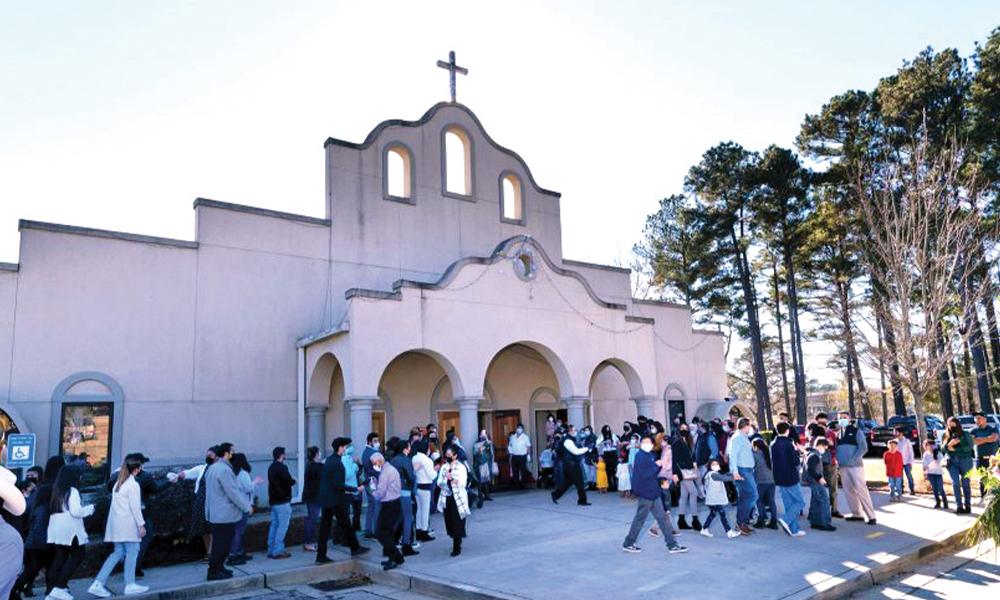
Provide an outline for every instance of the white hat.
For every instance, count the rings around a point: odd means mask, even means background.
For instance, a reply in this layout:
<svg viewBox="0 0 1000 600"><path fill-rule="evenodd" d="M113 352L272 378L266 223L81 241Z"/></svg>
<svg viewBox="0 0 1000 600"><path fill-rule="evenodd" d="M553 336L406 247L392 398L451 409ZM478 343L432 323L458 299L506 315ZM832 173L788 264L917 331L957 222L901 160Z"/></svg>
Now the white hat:
<svg viewBox="0 0 1000 600"><path fill-rule="evenodd" d="M16 476L10 471L3 467L0 467L0 500L2 500L3 508L15 516L21 515L25 510L26 506L25 499L21 491L15 485L17 480Z"/></svg>

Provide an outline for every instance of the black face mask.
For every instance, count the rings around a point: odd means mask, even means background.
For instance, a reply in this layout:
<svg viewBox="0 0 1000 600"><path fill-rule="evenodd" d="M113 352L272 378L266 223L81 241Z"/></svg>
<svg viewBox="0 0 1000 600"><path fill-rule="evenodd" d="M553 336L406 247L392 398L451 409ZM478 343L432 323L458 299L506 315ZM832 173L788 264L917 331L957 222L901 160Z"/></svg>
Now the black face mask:
<svg viewBox="0 0 1000 600"><path fill-rule="evenodd" d="M449 457L446 457L446 461L450 463L454 462L455 458L456 457L451 456L447 456Z"/></svg>

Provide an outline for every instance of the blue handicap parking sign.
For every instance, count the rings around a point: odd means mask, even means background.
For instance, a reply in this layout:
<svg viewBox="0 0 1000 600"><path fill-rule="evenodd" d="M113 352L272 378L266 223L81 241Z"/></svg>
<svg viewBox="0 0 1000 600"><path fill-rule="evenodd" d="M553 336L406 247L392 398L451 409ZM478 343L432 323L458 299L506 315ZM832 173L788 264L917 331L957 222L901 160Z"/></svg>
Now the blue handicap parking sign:
<svg viewBox="0 0 1000 600"><path fill-rule="evenodd" d="M35 462L35 433L28 433L26 434L10 434L7 439L7 451L6 464L7 468L24 468L34 466Z"/></svg>

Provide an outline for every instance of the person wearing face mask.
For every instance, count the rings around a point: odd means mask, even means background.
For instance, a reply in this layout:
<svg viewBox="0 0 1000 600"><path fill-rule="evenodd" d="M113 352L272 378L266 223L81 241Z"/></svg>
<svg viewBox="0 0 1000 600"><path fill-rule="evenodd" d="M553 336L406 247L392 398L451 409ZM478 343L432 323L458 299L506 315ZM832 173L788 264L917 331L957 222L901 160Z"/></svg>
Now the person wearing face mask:
<svg viewBox="0 0 1000 600"><path fill-rule="evenodd" d="M438 502L438 510L443 513L445 522L447 535L452 538L453 544L451 556L456 557L461 554L462 546L462 541L466 536L465 520L471 513L466 488L468 477L468 472L464 464L457 459L457 454L454 448L450 447L445 450L445 462L439 471L436 483L441 492Z"/></svg>
<svg viewBox="0 0 1000 600"><path fill-rule="evenodd" d="M864 433L851 419L850 413L843 411L837 416L840 433L836 449L836 456L841 485L851 508L851 515L846 518L847 521L862 521L866 519L869 525L876 525L876 517L871 497L866 485L863 458L868 449Z"/></svg>
<svg viewBox="0 0 1000 600"><path fill-rule="evenodd" d="M399 472L392 464L388 463L380 452L376 452L371 455L370 460L373 470L379 473L376 484L372 492L374 499L381 504L376 523L377 538L383 549L383 555L387 559L381 563L384 570L388 571L404 563L404 557L397 547L395 534L396 526L401 518L401 480Z"/></svg>
<svg viewBox="0 0 1000 600"><path fill-rule="evenodd" d="M417 506L415 522L416 540L420 542L429 542L435 539L429 532L429 519L431 507L432 491L437 474L433 460L428 455L428 442L424 440L416 444L413 449L413 462L416 484L416 502Z"/></svg>
<svg viewBox="0 0 1000 600"><path fill-rule="evenodd" d="M582 457L588 452L588 448L580 448L576 443L575 428L571 423L557 448L557 455L563 466L563 478L562 485L556 490L552 492L551 497L553 503L558 504L558 500L571 486L575 486L578 494L578 505L589 506L583 480Z"/></svg>
<svg viewBox="0 0 1000 600"><path fill-rule="evenodd" d="M834 531L837 529L831 525L831 513L829 493L823 474L823 466L822 457L827 451L830 443L823 437L814 439L813 446L807 453L806 461L802 476L802 481L809 486L811 494L809 513L811 528L822 531Z"/></svg>
<svg viewBox="0 0 1000 600"><path fill-rule="evenodd" d="M672 532L672 525L668 520L661 499L662 490L659 478L661 468L654 453L653 439L647 435L641 439L639 451L636 456L632 476L632 489L637 501L636 512L629 531L623 543L623 551L630 553L641 553L641 548L636 545L639 536L642 532L647 518L651 512L666 543L669 554L685 553L687 549L676 542ZM663 483L669 485L669 481Z"/></svg>
<svg viewBox="0 0 1000 600"><path fill-rule="evenodd" d="M552 413L548 413L545 423L545 427L546 445L550 445L554 442L554 438L555 432L557 428L556 419Z"/></svg>
<svg viewBox="0 0 1000 600"><path fill-rule="evenodd" d="M379 436L376 432L370 432L366 438L366 446L361 455L361 465L365 479L364 493L367 506L364 519L364 539L375 539L380 507L380 503L372 496L372 490L376 487L379 471L375 470L370 458L375 454L380 452L381 446Z"/></svg>
<svg viewBox="0 0 1000 600"><path fill-rule="evenodd" d="M212 545L212 535L205 522L205 508L206 494L203 478L207 470L216 460L215 448L206 449L205 462L188 469L179 471L176 475L177 480L195 479L194 498L188 536L193 539L201 535L205 547L206 555L210 554Z"/></svg>
<svg viewBox="0 0 1000 600"><path fill-rule="evenodd" d="M679 476L679 486L680 490L678 506L678 529L685 529L689 527L686 519L691 518L690 528L696 531L700 531L702 527L698 516L698 489L696 483L699 477L697 468L693 457L691 436L686 424L680 424L677 439L671 444L674 474Z"/></svg>
<svg viewBox="0 0 1000 600"><path fill-rule="evenodd" d="M753 534L753 530L750 525L751 512L756 503L758 495L754 471L755 463L751 444L749 436L752 429L749 418L741 417L737 423L737 431L730 440L729 445L730 467L733 473L735 485L738 493L737 514L737 528L745 535Z"/></svg>
<svg viewBox="0 0 1000 600"><path fill-rule="evenodd" d="M967 473L973 469L973 450L974 444L972 435L965 431L955 417L949 417L946 424L946 431L942 440L942 448L948 459L947 468L952 484L956 508L956 514L971 514L971 482Z"/></svg>
<svg viewBox="0 0 1000 600"><path fill-rule="evenodd" d="M800 461L799 452L790 436L795 430L788 422L779 422L776 427L777 435L770 447L773 478L781 497L784 511L782 515L778 520L778 524L785 533L793 537L802 537L807 534L799 529L798 518L805 504L802 494L799 471Z"/></svg>
<svg viewBox="0 0 1000 600"><path fill-rule="evenodd" d="M514 490L520 490L525 488L530 477L530 473L527 466L530 461L531 442L530 437L525 433L523 425L519 423L514 432L509 438L508 443L508 451L510 458L510 466L512 474L512 486Z"/></svg>
<svg viewBox="0 0 1000 600"><path fill-rule="evenodd" d="M356 532L362 530L362 518L364 494L364 486L360 477L363 472L360 466L352 440L346 437L347 441L340 458L345 470L345 480L347 488L353 490L348 507L352 530Z"/></svg>
<svg viewBox="0 0 1000 600"><path fill-rule="evenodd" d="M618 449L620 442L619 438L613 434L610 425L604 425L601 430L601 436L597 443L597 450L600 457L603 458L606 472L608 477L609 491L613 492L617 490L617 479L616 474L618 463Z"/></svg>
<svg viewBox="0 0 1000 600"><path fill-rule="evenodd" d="M477 503L477 508L482 508L484 501L491 501L493 500L489 493L491 486L492 478L494 475L493 468L495 459L493 444L489 437L488 432L484 429L480 431L479 440L473 445L473 462L479 484Z"/></svg>

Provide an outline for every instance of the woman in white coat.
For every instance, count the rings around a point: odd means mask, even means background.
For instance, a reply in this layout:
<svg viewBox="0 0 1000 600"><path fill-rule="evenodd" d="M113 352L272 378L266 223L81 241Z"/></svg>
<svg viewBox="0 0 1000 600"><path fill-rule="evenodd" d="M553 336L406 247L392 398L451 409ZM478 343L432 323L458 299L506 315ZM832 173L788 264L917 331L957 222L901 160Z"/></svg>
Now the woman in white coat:
<svg viewBox="0 0 1000 600"><path fill-rule="evenodd" d="M11 590L21 568L23 552L23 543L20 533L5 521L0 518L0 557L4 557L0 562L0 599L9 597L19 597L19 595L11 595ZM22 492L16 486L16 476L4 467L0 467L0 507L17 517L25 512L26 505L25 498Z"/></svg>
<svg viewBox="0 0 1000 600"><path fill-rule="evenodd" d="M136 584L135 579L136 564L142 537L146 534L141 502L141 489L135 477L142 471L142 460L138 457L130 454L122 464L117 482L114 487L106 526L105 541L114 544L113 552L109 555L88 591L92 595L104 598L112 596L105 584L115 566L124 559L125 595L139 594L148 591L148 587Z"/></svg>
<svg viewBox="0 0 1000 600"><path fill-rule="evenodd" d="M53 549L53 560L46 573L48 593L47 599L62 600L72 600L73 596L68 592L68 582L85 557L85 546L88 539L83 520L94 513L95 507L91 505L83 506L78 489L81 477L81 468L74 465L67 465L61 469L52 492L50 508L51 514L47 530L47 541Z"/></svg>

